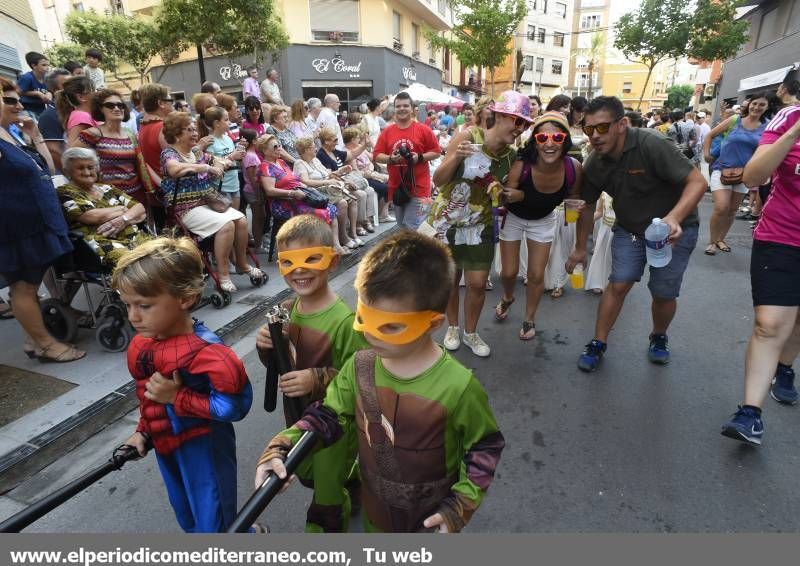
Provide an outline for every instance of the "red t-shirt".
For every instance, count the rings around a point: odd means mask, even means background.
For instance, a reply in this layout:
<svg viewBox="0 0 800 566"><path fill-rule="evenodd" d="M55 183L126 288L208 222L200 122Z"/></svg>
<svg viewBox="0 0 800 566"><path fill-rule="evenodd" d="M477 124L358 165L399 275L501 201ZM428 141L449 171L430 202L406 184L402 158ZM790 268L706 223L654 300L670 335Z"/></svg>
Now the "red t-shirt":
<svg viewBox="0 0 800 566"><path fill-rule="evenodd" d="M421 155L427 152L435 151L441 153L441 149L431 129L413 121L408 128L402 129L396 124L391 125L381 132L375 146L373 153L391 155L404 143L408 146L411 152ZM422 162L414 165L414 174L415 186L412 197L429 198L431 193L431 184L430 167L428 162ZM389 199L391 200L394 190L400 185L401 175L407 167L406 163L388 164L389 178Z"/></svg>
<svg viewBox="0 0 800 566"><path fill-rule="evenodd" d="M762 209L762 214L754 234L755 240L783 244L800 248L800 140L794 144L772 176L772 189L768 198ZM789 106L779 111L767 126L760 140L760 145L773 144L800 119L800 106Z"/></svg>
<svg viewBox="0 0 800 566"><path fill-rule="evenodd" d="M161 153L162 149L159 142L159 136L163 127L163 120L155 120L142 123L139 128L138 133L139 146L145 161L157 174L162 175L161 168Z"/></svg>

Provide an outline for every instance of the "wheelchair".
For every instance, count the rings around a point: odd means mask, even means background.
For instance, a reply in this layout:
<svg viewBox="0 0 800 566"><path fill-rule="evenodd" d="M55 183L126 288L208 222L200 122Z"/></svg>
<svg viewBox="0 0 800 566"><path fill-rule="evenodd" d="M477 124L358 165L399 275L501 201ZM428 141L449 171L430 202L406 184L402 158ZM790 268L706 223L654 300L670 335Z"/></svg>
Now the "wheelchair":
<svg viewBox="0 0 800 566"><path fill-rule="evenodd" d="M214 234L205 238L200 238L189 230L185 226L179 217L175 214L171 206L167 211L167 227L193 240L200 251L206 277L212 280L215 289L208 296L203 298L198 306L210 304L217 309L222 309L232 303L232 293L221 288L219 275L213 265L214 255ZM250 276L250 282L255 287L260 287L267 283L269 279L268 274L262 270L262 275L257 277ZM246 249L248 258L252 261L255 267L261 270L261 265L249 244Z"/></svg>
<svg viewBox="0 0 800 566"><path fill-rule="evenodd" d="M61 342L74 343L81 328L94 330L96 340L106 352L122 352L127 350L135 331L128 322L127 311L118 294L111 286L111 276L112 268L104 264L80 232L70 231L69 236L74 248L73 252L58 261L48 270L60 292L61 297L52 297L40 302L40 306L45 326L52 336ZM88 316L71 307L72 300L82 288L89 308ZM92 299L91 286L100 286L100 298L99 302Z"/></svg>

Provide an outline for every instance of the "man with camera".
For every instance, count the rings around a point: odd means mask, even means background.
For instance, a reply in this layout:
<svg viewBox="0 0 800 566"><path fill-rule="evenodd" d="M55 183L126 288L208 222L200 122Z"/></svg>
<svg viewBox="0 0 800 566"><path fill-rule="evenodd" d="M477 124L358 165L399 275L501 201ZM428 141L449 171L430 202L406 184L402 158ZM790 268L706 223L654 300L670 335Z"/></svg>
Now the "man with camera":
<svg viewBox="0 0 800 566"><path fill-rule="evenodd" d="M423 125L413 121L413 101L408 93L402 92L395 97L395 122L381 132L374 149L374 160L379 163L388 164L389 178L389 197L395 205L395 215L398 225L416 230L427 217L431 202L431 180L429 162L441 156L441 149L432 131Z"/></svg>

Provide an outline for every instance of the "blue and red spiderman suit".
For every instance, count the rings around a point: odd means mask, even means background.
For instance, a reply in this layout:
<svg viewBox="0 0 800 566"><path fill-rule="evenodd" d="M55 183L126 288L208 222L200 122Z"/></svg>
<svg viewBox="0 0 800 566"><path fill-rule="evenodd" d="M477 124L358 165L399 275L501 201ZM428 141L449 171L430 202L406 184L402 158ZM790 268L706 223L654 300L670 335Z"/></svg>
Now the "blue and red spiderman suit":
<svg viewBox="0 0 800 566"><path fill-rule="evenodd" d="M129 370L135 381L141 416L136 430L150 435L167 492L178 522L185 532L224 532L236 516L236 464L235 435L232 423L245 417L252 405L252 388L242 363L231 349L224 345L218 336L196 320L193 334L181 335L162 340L135 336L127 352ZM179 371L183 384L173 404L162 404L145 398L145 386L155 371L171 379L175 370Z"/></svg>

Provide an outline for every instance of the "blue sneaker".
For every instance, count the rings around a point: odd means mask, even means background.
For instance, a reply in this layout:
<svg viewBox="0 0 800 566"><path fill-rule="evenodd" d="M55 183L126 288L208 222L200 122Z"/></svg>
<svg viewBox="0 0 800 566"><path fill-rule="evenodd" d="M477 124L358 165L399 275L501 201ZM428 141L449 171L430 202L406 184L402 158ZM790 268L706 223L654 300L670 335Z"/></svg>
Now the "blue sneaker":
<svg viewBox="0 0 800 566"><path fill-rule="evenodd" d="M649 338L650 339L650 343L648 351L648 358L651 363L662 365L669 363L670 354L668 344L668 337L664 334L651 334Z"/></svg>
<svg viewBox="0 0 800 566"><path fill-rule="evenodd" d="M752 408L739 406L737 411L729 422L723 425L721 433L724 436L745 442L752 445L761 445L764 428L762 420L759 413Z"/></svg>
<svg viewBox="0 0 800 566"><path fill-rule="evenodd" d="M578 368L583 371L588 372L592 372L598 369L599 365L607 346L604 342L594 339L586 345L586 346L578 361Z"/></svg>
<svg viewBox="0 0 800 566"><path fill-rule="evenodd" d="M770 391L771 397L776 401L783 404L793 405L797 403L798 399L798 392L794 385L795 372L790 366L779 364L774 377Z"/></svg>

